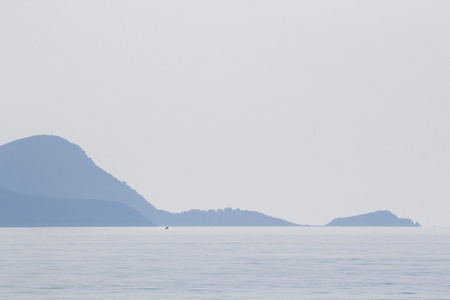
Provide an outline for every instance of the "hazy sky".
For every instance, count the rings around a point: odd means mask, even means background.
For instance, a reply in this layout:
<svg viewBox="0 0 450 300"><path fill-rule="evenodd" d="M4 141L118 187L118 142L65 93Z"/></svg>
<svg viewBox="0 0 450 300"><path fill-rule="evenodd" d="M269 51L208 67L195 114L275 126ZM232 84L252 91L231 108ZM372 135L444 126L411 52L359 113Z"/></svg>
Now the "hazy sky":
<svg viewBox="0 0 450 300"><path fill-rule="evenodd" d="M186 1L112 0L40 1L0 0L0 144L36 134L59 135L81 146L98 165L135 189L156 207L174 212L192 209L214 209L228 207L255 210L301 224L323 224L336 217L387 209L401 217L407 217L426 225L450 226L450 1L266 1L224 0Z"/></svg>

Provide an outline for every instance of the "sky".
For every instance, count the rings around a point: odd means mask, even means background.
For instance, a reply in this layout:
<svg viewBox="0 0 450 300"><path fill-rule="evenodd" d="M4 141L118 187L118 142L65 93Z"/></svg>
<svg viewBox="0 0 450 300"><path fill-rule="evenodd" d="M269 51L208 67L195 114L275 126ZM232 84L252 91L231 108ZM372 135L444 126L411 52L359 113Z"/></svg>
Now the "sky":
<svg viewBox="0 0 450 300"><path fill-rule="evenodd" d="M191 1L105 0L49 1L0 0L0 144L38 134L58 135L82 147L96 164L136 190L158 208L175 212L196 209L238 208L257 211L300 224L324 224L335 218L388 209L399 217L411 218L425 226L450 226L450 1L343 1L195 0Z"/></svg>

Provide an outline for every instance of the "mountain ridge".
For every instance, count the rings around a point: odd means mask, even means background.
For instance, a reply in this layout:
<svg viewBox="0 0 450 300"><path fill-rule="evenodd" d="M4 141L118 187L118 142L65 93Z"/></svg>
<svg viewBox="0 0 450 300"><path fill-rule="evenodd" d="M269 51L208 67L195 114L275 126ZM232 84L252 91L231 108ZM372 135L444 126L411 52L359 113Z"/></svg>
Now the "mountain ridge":
<svg viewBox="0 0 450 300"><path fill-rule="evenodd" d="M133 189L96 165L81 147L57 136L45 135L38 135L10 142L0 147L0 186L10 190L39 196L95 199L122 202L123 197L127 199L127 205L139 210L149 205L151 209L156 209ZM96 182L91 181L96 177Z"/></svg>
<svg viewBox="0 0 450 300"><path fill-rule="evenodd" d="M156 226L150 220L128 206L118 202L88 199L77 199L45 197L25 194L8 190L0 187L0 227L70 227L93 226L111 227L126 226Z"/></svg>
<svg viewBox="0 0 450 300"><path fill-rule="evenodd" d="M90 199L119 202L128 206L140 213L157 225L164 226L239 226L237 224L248 224L244 226L297 226L299 225L280 219L271 217L258 212L235 210L227 210L225 214L218 211L189 211L176 214L157 209L133 189L104 170L97 166L81 147L59 136L47 135L36 135L11 142L0 146L0 186L9 190L31 195L58 198Z"/></svg>

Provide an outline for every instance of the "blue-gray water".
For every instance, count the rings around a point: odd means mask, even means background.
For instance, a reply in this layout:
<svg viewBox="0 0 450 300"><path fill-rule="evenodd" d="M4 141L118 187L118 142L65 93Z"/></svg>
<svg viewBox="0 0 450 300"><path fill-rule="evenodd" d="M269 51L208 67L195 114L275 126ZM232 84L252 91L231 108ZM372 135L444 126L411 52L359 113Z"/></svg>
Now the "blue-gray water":
<svg viewBox="0 0 450 300"><path fill-rule="evenodd" d="M322 228L318 227L300 228L295 227L267 228L175 228L171 231L158 228L0 228L0 299L359 299L450 299L450 229L432 228Z"/></svg>

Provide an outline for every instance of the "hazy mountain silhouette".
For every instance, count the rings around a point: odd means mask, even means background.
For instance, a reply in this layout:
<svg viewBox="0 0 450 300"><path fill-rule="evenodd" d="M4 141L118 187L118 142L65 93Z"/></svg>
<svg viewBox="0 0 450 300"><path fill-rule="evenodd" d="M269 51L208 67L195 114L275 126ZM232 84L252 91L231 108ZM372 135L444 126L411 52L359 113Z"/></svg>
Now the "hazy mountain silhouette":
<svg viewBox="0 0 450 300"><path fill-rule="evenodd" d="M217 225L228 226L240 225L263 226L291 226L295 224L259 213L239 210L215 211L192 211L174 214L169 212L157 209L124 182L120 181L96 165L79 146L69 142L61 137L45 135L39 135L22 139L0 146L0 187L25 194L45 197L79 199L90 199L120 202L132 208L158 225L171 226L177 225L182 226L213 226Z"/></svg>
<svg viewBox="0 0 450 300"><path fill-rule="evenodd" d="M404 218L399 218L395 215L389 211L385 210L386 211L378 211L360 215L342 218L337 218L333 220L324 226L383 226L390 227L388 226L409 227L413 226L418 227L422 226L418 223L414 223L412 220Z"/></svg>
<svg viewBox="0 0 450 300"><path fill-rule="evenodd" d="M123 203L139 211L145 209L155 209L141 196L128 186L100 168L90 159L80 147L56 136L40 135L22 139L0 146L0 187L27 194L54 197L107 200Z"/></svg>
<svg viewBox="0 0 450 300"><path fill-rule="evenodd" d="M271 217L258 212L236 209L226 208L225 209L202 211L203 210L192 210L180 213L173 213L169 216L170 226L181 226L185 224L189 224L189 226L204 226L204 224L208 224L208 226L289 226L296 225L284 220Z"/></svg>
<svg viewBox="0 0 450 300"><path fill-rule="evenodd" d="M62 226L66 227L75 226L155 226L150 220L129 207L121 203L110 201L82 199L74 199L42 197L22 194L4 189L0 187L0 226L7 227L33 227Z"/></svg>

